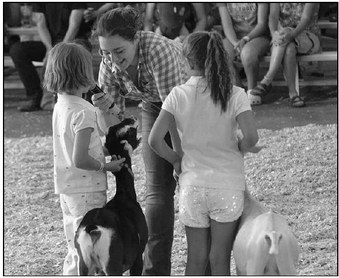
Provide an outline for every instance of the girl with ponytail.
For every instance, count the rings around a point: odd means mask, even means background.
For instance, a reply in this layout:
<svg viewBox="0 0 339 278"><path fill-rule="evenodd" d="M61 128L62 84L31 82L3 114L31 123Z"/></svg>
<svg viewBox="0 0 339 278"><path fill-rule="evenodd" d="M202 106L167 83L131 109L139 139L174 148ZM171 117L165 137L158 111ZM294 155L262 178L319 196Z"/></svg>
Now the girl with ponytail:
<svg viewBox="0 0 339 278"><path fill-rule="evenodd" d="M183 50L190 78L185 84L174 87L163 103L161 111L151 131L149 142L154 151L173 165L180 185L179 206L179 218L185 226L188 248L188 255L185 275L204 275L208 260L211 267L212 275L230 275L230 256L239 218L242 214L244 203L245 178L243 157L245 152L258 152L262 147L255 146L258 140L258 136L253 117L250 104L244 89L232 85L230 68L226 51L224 49L220 35L215 32L196 32L189 35L184 41ZM181 143L182 152L176 152L166 144L164 138L169 129L174 126L177 128ZM238 126L242 134L238 136Z"/></svg>

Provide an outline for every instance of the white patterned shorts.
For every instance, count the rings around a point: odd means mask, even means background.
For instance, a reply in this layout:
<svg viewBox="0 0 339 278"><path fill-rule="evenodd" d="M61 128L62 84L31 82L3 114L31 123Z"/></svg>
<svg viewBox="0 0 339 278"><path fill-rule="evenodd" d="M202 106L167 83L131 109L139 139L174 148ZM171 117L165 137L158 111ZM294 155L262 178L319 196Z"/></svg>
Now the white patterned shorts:
<svg viewBox="0 0 339 278"><path fill-rule="evenodd" d="M183 186L180 188L179 205L179 220L186 226L197 228L206 228L210 227L210 219L223 223L236 221L242 214L244 206L244 191L215 188L209 188L193 186Z"/></svg>

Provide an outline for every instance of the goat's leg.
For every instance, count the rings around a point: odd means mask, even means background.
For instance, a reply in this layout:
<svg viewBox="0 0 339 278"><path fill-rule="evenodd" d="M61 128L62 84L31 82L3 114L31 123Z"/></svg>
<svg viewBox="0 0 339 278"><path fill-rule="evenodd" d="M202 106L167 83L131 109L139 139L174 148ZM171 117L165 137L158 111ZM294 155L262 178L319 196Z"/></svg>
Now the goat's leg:
<svg viewBox="0 0 339 278"><path fill-rule="evenodd" d="M81 276L85 276L89 275L89 270L84 261L82 254L81 249L77 241L78 237L78 232L77 230L76 235L74 241L75 249L77 250L78 260L79 260L78 267L78 274Z"/></svg>
<svg viewBox="0 0 339 278"><path fill-rule="evenodd" d="M269 255L268 253L268 249L266 245L267 244L262 241L258 243L260 244L251 244L248 246L247 261L246 271L246 275L262 275L264 274L264 270L268 262Z"/></svg>
<svg viewBox="0 0 339 278"><path fill-rule="evenodd" d="M128 207L129 211L133 212L130 215L135 226L139 237L142 253L148 240L148 229L145 217L139 203L136 200L132 205Z"/></svg>
<svg viewBox="0 0 339 278"><path fill-rule="evenodd" d="M79 256L78 270L78 274L81 276L85 276L89 275L89 271L88 268L85 263L82 257L83 256ZM81 255L81 252L80 253Z"/></svg>
<svg viewBox="0 0 339 278"><path fill-rule="evenodd" d="M139 252L134 263L130 269L130 276L141 276L143 268L143 262L142 255L143 251L141 250L139 250Z"/></svg>
<svg viewBox="0 0 339 278"><path fill-rule="evenodd" d="M279 273L286 275L297 275L297 272L294 265L294 261L295 257L298 257L298 249L296 240L293 240L293 242L280 242L283 243L279 247L279 254L276 255L277 267L278 265Z"/></svg>

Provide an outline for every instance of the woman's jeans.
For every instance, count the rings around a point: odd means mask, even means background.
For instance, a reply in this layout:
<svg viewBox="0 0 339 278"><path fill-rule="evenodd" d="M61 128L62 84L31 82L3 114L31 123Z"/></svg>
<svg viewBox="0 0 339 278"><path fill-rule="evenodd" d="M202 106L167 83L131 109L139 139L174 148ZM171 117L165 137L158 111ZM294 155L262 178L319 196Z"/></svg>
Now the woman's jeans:
<svg viewBox="0 0 339 278"><path fill-rule="evenodd" d="M145 213L149 234L148 242L145 251L143 275L170 275L171 269L171 251L173 239L174 219L174 196L176 183L173 177L173 168L171 164L157 155L150 147L148 143L148 137L161 108L161 103L147 103L143 102L142 115L142 148L146 174L146 209ZM166 140L170 146L170 137L168 133Z"/></svg>

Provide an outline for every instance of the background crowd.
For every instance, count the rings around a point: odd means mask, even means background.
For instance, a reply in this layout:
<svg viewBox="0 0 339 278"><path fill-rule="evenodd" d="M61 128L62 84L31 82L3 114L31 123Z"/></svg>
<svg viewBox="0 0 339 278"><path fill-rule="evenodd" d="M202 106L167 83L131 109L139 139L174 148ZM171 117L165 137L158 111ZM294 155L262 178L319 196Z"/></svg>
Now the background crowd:
<svg viewBox="0 0 339 278"><path fill-rule="evenodd" d="M252 105L258 105L262 103L262 98L272 89L272 82L281 64L283 65L289 94L292 106L296 107L305 106L304 100L299 96L295 87L296 54L309 54L321 51L320 32L317 22L318 16L327 16L336 21L336 14L332 12L337 9L333 3L277 3L273 4L253 3L129 3L139 10L142 16L142 24L140 28L146 31L153 31L175 40L182 41L187 34L197 31L208 30L218 30L224 38L223 42L234 68L234 82L239 86L244 87L242 80L246 77L247 82L246 89ZM52 109L52 102L50 96L43 93L41 75L33 65L31 61L44 61L53 45L61 41L65 42L80 39L92 50L94 75L97 79L101 58L97 53L99 43L91 39L91 30L94 26L95 20L102 14L110 9L128 5L121 3L63 3L47 3L29 4L33 12L31 24L37 25L41 41L28 41L20 42L19 36L6 36L6 26L15 27L21 25L22 21L20 11L20 3L4 3L5 27L5 50L8 50L26 90L29 103L17 109L26 112L44 109ZM262 56L272 54L269 70L258 84L259 62Z"/></svg>

